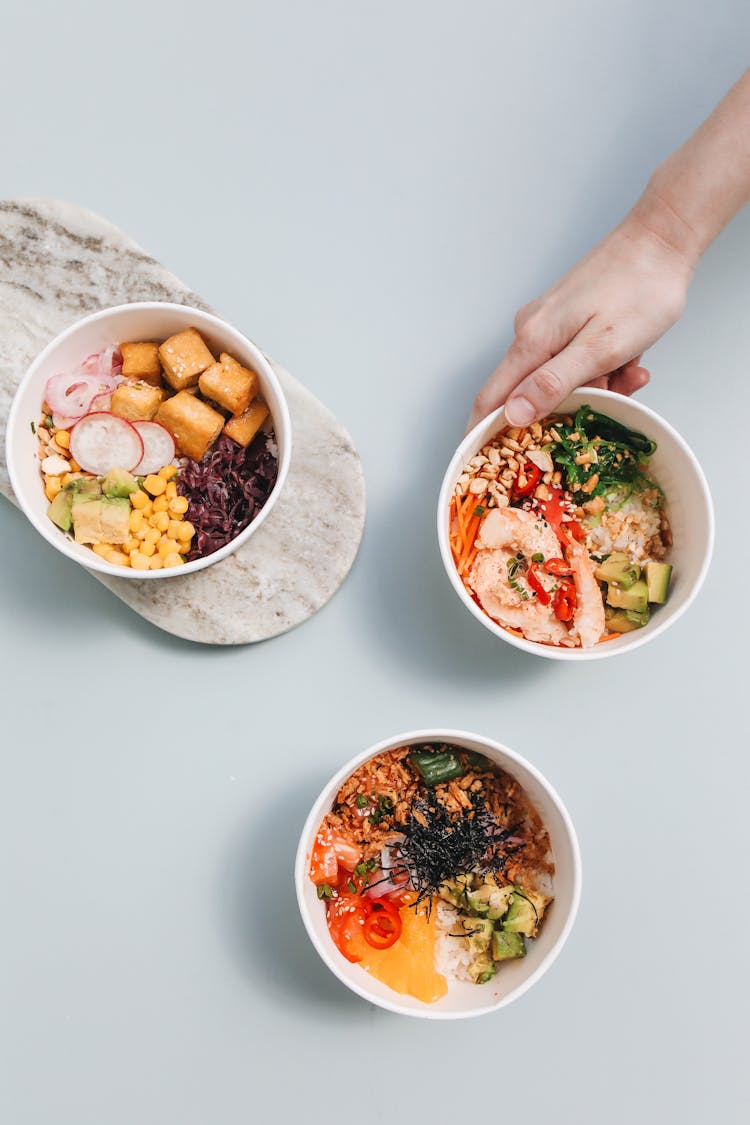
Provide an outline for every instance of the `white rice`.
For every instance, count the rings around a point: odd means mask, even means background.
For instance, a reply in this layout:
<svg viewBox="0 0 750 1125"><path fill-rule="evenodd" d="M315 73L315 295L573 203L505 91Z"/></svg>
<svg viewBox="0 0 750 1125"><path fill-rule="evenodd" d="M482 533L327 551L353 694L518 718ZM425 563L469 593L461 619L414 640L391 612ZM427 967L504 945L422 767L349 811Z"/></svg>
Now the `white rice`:
<svg viewBox="0 0 750 1125"><path fill-rule="evenodd" d="M434 910L438 932L435 953L435 967L446 979L467 981L471 980L468 970L475 956L468 948L468 939L451 935L460 934L462 929L459 912L447 902L439 899Z"/></svg>
<svg viewBox="0 0 750 1125"><path fill-rule="evenodd" d="M632 497L618 509L603 511L600 525L587 530L587 548L590 554L608 554L614 551L626 552L633 563L643 563L649 557L651 540L660 533L661 517L659 509L653 507L654 492L644 492Z"/></svg>

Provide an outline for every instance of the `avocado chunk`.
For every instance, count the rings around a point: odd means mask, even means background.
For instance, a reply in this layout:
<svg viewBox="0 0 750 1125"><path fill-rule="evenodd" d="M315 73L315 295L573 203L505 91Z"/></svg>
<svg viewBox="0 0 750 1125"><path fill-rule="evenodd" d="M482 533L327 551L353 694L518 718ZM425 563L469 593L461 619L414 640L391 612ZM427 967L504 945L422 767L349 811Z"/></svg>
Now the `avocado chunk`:
<svg viewBox="0 0 750 1125"><path fill-rule="evenodd" d="M494 931L492 943L492 956L495 961L500 961L519 958L525 956L526 950L523 933L503 931Z"/></svg>
<svg viewBox="0 0 750 1125"><path fill-rule="evenodd" d="M470 951L476 953L482 953L489 950L493 932L493 923L488 919L464 916L461 920L462 926L467 938L467 944Z"/></svg>
<svg viewBox="0 0 750 1125"><path fill-rule="evenodd" d="M646 563L645 574L648 592L648 603L661 604L667 603L668 591L673 566L665 563L650 560Z"/></svg>
<svg viewBox="0 0 750 1125"><path fill-rule="evenodd" d="M621 589L629 589L640 579L641 575L640 567L630 561L629 556L623 552L612 552L607 559L597 566L594 573L596 578L600 581L614 584Z"/></svg>
<svg viewBox="0 0 750 1125"><path fill-rule="evenodd" d="M626 633L640 628L648 622L648 610L645 611L645 620L643 620L644 614L639 614L635 611L617 610L608 607L608 611L605 611L605 620L608 629L612 632Z"/></svg>
<svg viewBox="0 0 750 1125"><path fill-rule="evenodd" d="M503 930L507 933L519 933L531 937L535 934L538 923L538 913L533 903L522 893L515 891L511 896L508 912L502 924Z"/></svg>
<svg viewBox="0 0 750 1125"><path fill-rule="evenodd" d="M454 879L447 879L439 886L439 895L447 902L460 909L465 909L467 905L468 895L472 891L474 882L473 874L460 874Z"/></svg>
<svg viewBox="0 0 750 1125"><path fill-rule="evenodd" d="M476 890L467 895L467 905L472 911L493 921L499 920L506 914L513 889L512 884L501 888L491 882L485 882Z"/></svg>
<svg viewBox="0 0 750 1125"><path fill-rule="evenodd" d="M64 486L64 489L74 495L101 496L101 487L99 479L94 477L77 477Z"/></svg>
<svg viewBox="0 0 750 1125"><path fill-rule="evenodd" d="M72 519L76 543L89 545L98 543L121 544L126 542L129 537L129 528L130 502L125 498L79 496L74 497L72 508Z"/></svg>
<svg viewBox="0 0 750 1125"><path fill-rule="evenodd" d="M484 983L493 977L497 971L489 950L476 957L468 969L468 973L471 980L475 983L480 984Z"/></svg>
<svg viewBox="0 0 750 1125"><path fill-rule="evenodd" d="M641 613L648 607L648 589L645 580L639 579L627 590L611 584L608 587L606 602L611 606Z"/></svg>
<svg viewBox="0 0 750 1125"><path fill-rule="evenodd" d="M139 486L137 480L131 473L122 469L115 468L106 473L101 482L102 491L107 497L116 498L127 498L130 494L139 491Z"/></svg>
<svg viewBox="0 0 750 1125"><path fill-rule="evenodd" d="M47 513L49 519L65 532L69 531L72 525L72 506L73 498L70 492L61 489L54 498L49 507Z"/></svg>

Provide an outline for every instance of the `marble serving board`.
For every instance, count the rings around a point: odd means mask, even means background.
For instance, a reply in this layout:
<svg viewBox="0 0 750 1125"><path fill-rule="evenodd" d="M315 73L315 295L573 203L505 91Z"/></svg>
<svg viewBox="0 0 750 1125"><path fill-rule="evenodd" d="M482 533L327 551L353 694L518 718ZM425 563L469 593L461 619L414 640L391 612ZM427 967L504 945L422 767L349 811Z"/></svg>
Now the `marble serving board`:
<svg viewBox="0 0 750 1125"><path fill-rule="evenodd" d="M255 642L273 637L307 620L326 604L346 578L356 556L364 527L365 499L361 462L348 434L331 413L287 371L273 363L288 401L293 429L293 449L290 470L283 493L263 526L233 555L197 573L161 581L117 578L89 572L142 617L176 636L202 643L227 645ZM73 204L44 200L12 200L0 202L0 493L15 503L5 464L5 424L16 387L32 360L52 338L73 321L100 308L141 300L159 300L187 304L211 311L204 302L111 223ZM54 550L39 537L39 550Z"/></svg>

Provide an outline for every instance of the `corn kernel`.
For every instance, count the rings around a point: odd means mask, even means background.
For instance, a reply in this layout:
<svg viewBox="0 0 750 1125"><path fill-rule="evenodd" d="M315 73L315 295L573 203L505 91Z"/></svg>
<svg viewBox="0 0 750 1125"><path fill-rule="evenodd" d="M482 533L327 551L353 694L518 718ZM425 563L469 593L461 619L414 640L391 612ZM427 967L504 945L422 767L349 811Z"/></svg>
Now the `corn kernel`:
<svg viewBox="0 0 750 1125"><path fill-rule="evenodd" d="M138 531L143 526L144 519L142 511L136 508L131 511L129 518L129 529L134 532Z"/></svg>
<svg viewBox="0 0 750 1125"><path fill-rule="evenodd" d="M175 544L176 550L181 554L187 554L191 548L191 544L189 540L178 540Z"/></svg>
<svg viewBox="0 0 750 1125"><path fill-rule="evenodd" d="M134 534L135 538L140 541L144 541L146 538L149 530L148 525L144 524Z"/></svg>
<svg viewBox="0 0 750 1125"><path fill-rule="evenodd" d="M166 531L169 538L175 540L179 538L179 532L181 525L181 521L174 519L170 519Z"/></svg>
<svg viewBox="0 0 750 1125"><path fill-rule="evenodd" d="M123 551L129 555L133 552L139 550L140 546L140 541L136 538L130 538L123 546Z"/></svg>
<svg viewBox="0 0 750 1125"><path fill-rule="evenodd" d="M165 491L165 496L170 500L174 498L178 495L176 482L170 480Z"/></svg>
<svg viewBox="0 0 750 1125"><path fill-rule="evenodd" d="M71 457L69 464L71 472L81 472L81 466Z"/></svg>
<svg viewBox="0 0 750 1125"><path fill-rule="evenodd" d="M139 549L142 554L150 559L156 552L156 544L150 541L146 541L141 544Z"/></svg>
<svg viewBox="0 0 750 1125"><path fill-rule="evenodd" d="M169 464L160 469L158 475L166 481L171 481L177 472L177 467L173 464Z"/></svg>
<svg viewBox="0 0 750 1125"><path fill-rule="evenodd" d="M189 542L195 533L195 529L191 522L187 521L181 521L178 537L181 540Z"/></svg>
<svg viewBox="0 0 750 1125"><path fill-rule="evenodd" d="M163 561L161 557L156 553L150 560L150 569L155 570L161 569L163 566Z"/></svg>
<svg viewBox="0 0 750 1125"><path fill-rule="evenodd" d="M153 526L162 533L166 533L170 522L168 514L165 512L160 512L153 517Z"/></svg>
<svg viewBox="0 0 750 1125"><path fill-rule="evenodd" d="M165 540L158 545L158 553L164 558L171 554L175 553L175 544L173 540L163 539Z"/></svg>
<svg viewBox="0 0 750 1125"><path fill-rule="evenodd" d="M150 565L150 559L140 551L133 551L130 556L130 564L134 569L143 570L149 569Z"/></svg>
<svg viewBox="0 0 750 1125"><path fill-rule="evenodd" d="M130 494L130 502L134 509L138 509L143 510L149 502L148 497L144 491L139 490Z"/></svg>
<svg viewBox="0 0 750 1125"><path fill-rule="evenodd" d="M183 565L184 561L178 553L172 552L164 557L163 562L164 568L168 568Z"/></svg>
<svg viewBox="0 0 750 1125"><path fill-rule="evenodd" d="M166 496L160 496L153 501L153 509L154 513L160 513L167 512L169 504L169 501Z"/></svg>
<svg viewBox="0 0 750 1125"><path fill-rule="evenodd" d="M107 561L113 565L126 566L130 565L130 561L128 556L122 552L113 548L103 556Z"/></svg>
<svg viewBox="0 0 750 1125"><path fill-rule="evenodd" d="M154 474L148 474L145 478L143 485L146 491L155 497L160 495L166 490L166 482L164 478Z"/></svg>
<svg viewBox="0 0 750 1125"><path fill-rule="evenodd" d="M142 508L143 514L145 519L150 518L153 513L153 503L149 500L146 505L146 506Z"/></svg>
<svg viewBox="0 0 750 1125"><path fill-rule="evenodd" d="M101 557L105 557L110 551L114 550L113 545L106 543L102 544L93 544L91 547L92 551Z"/></svg>
<svg viewBox="0 0 750 1125"><path fill-rule="evenodd" d="M54 440L59 447L65 449L69 449L70 445L70 435L68 431L64 429L57 430L54 436Z"/></svg>
<svg viewBox="0 0 750 1125"><path fill-rule="evenodd" d="M52 501L57 494L62 490L62 479L58 476L46 476L45 490L45 494L48 500Z"/></svg>
<svg viewBox="0 0 750 1125"><path fill-rule="evenodd" d="M160 532L155 527L150 527L147 532L145 536L145 541L147 542L156 544L159 540L160 536Z"/></svg>
<svg viewBox="0 0 750 1125"><path fill-rule="evenodd" d="M169 501L168 507L170 512L174 515L182 515L188 510L189 502L187 498L183 496L178 496Z"/></svg>

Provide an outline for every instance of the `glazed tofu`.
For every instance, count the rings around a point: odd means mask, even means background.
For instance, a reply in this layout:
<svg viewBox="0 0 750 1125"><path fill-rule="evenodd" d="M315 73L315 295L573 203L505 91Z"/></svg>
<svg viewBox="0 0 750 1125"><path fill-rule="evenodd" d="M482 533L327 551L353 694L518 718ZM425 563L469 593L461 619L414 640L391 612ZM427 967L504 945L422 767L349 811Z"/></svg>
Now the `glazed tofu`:
<svg viewBox="0 0 750 1125"><path fill-rule="evenodd" d="M200 334L195 328L189 328L165 340L158 350L166 381L177 391L196 385L201 373L214 363L214 358Z"/></svg>
<svg viewBox="0 0 750 1125"><path fill-rule="evenodd" d="M229 355L222 352L219 362L213 364L199 376L199 385L201 393L234 415L242 414L249 406L259 389L259 380L256 373L245 368Z"/></svg>
<svg viewBox="0 0 750 1125"><path fill-rule="evenodd" d="M157 343L120 343L120 349L123 359L122 375L126 378L132 378L147 382L155 386L160 386L161 380L161 366Z"/></svg>
<svg viewBox="0 0 750 1125"><path fill-rule="evenodd" d="M156 414L159 407L167 395L162 388L153 386L146 382L120 383L112 394L110 410L114 414L129 421L152 420Z"/></svg>
<svg viewBox="0 0 750 1125"><path fill-rule="evenodd" d="M201 459L219 435L224 424L224 416L197 397L187 391L180 391L162 404L157 412L155 420L166 428L173 437L181 453L195 460Z"/></svg>
<svg viewBox="0 0 750 1125"><path fill-rule="evenodd" d="M223 431L226 435L243 447L247 447L267 418L269 413L268 407L262 399L256 398L245 411L229 420L225 425Z"/></svg>

